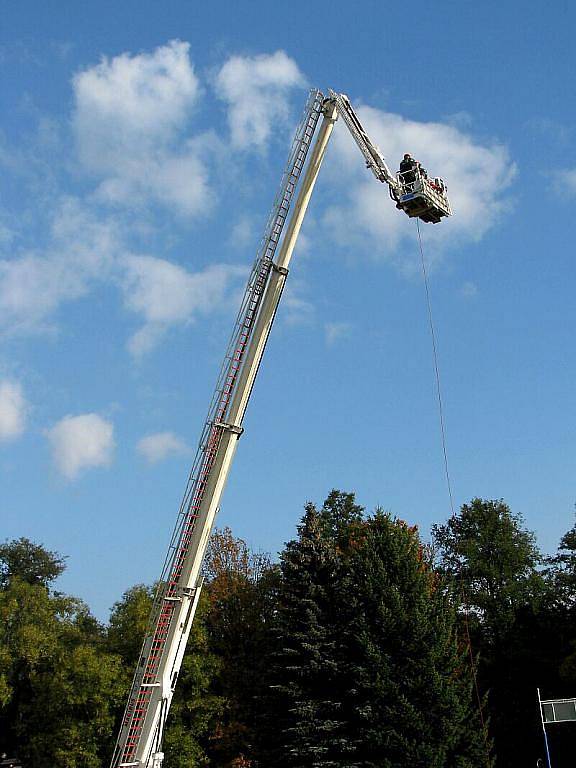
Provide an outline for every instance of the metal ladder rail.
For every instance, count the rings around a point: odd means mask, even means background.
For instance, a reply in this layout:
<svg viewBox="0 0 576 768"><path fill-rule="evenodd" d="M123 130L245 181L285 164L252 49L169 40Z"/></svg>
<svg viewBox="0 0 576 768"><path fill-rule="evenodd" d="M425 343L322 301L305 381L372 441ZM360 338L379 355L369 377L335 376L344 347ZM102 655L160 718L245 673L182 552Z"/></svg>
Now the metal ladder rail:
<svg viewBox="0 0 576 768"><path fill-rule="evenodd" d="M274 254L280 239L295 188L301 174L322 108L323 96L319 91L312 91L306 106L304 118L297 131L287 167L283 176L280 192L273 207L261 248L252 271L204 427L197 454L187 486L155 599L150 624L152 630L145 639L139 666L135 675L112 765L130 765L137 748L153 688L159 686L158 675L159 667L174 611L174 601L178 600L177 590L182 568L189 554L188 550L211 467L217 452L223 429L227 427L223 422L242 363L243 357L272 266ZM123 747L119 744L122 733L127 727L128 731Z"/></svg>
<svg viewBox="0 0 576 768"><path fill-rule="evenodd" d="M150 689L154 684L154 674L157 670L163 648L169 629L174 606L174 595L191 536L190 524L196 516L193 511L188 517L188 529L184 535L180 537L179 557L171 569L171 577L166 584L167 588L160 602L160 610L156 623L156 628L149 653L149 660L140 682L141 692L128 715L135 716L140 726L145 714L147 701L150 697ZM216 419L223 416L225 406L232 390L231 384L238 372L242 349L246 344L248 336L246 332L255 313L254 301L250 301L244 321L240 327L241 331L235 354L231 355L231 365L224 386L220 388L220 407L216 414ZM275 248L289 207L289 199L294 189L294 183L302 168L304 157L300 147L292 167L289 180L279 206L275 222L272 228L270 242ZM217 450L220 435L210 429L208 441L203 441L204 466L198 474L199 478L197 500L193 507L197 507L201 499L207 475ZM261 292L265 283L263 276L263 269L259 269L254 280L249 280L249 287L255 286L257 294ZM304 144L309 144L312 135L313 121L308 120L304 132ZM131 729L129 742L136 748L139 728Z"/></svg>
<svg viewBox="0 0 576 768"><path fill-rule="evenodd" d="M302 169L320 112L322 99L318 92L313 92L305 113L308 117L304 125L304 130L297 132L296 152L291 153L290 160L283 178L281 193L278 197L269 221L268 235L264 240L261 256L257 260L247 290L248 301L243 301L242 317L237 323L225 359L225 363L217 384L199 448L198 457L209 455L214 447L214 427L223 421L233 390L249 335L258 307L256 303L261 297L286 218L293 193ZM195 462L180 511L184 513L194 506L192 496L199 478L204 474L201 470L200 462ZM178 530L176 538L181 539Z"/></svg>
<svg viewBox="0 0 576 768"><path fill-rule="evenodd" d="M302 143L309 145L319 117L323 95L318 91L311 91L300 127L296 134L291 153L281 183L279 193L275 200L252 272L247 287L218 379L200 441L200 446L206 446L212 424L217 420L215 411L221 394L225 386L225 382L231 360L237 347L237 340L245 321L247 306L255 292L260 295L260 272L264 268L267 278L276 247L278 244L296 181L300 172L295 175L292 169L300 167L302 162L301 147ZM193 464L180 510L182 512L187 508L192 487L197 474L197 467ZM176 538L179 530L175 529Z"/></svg>

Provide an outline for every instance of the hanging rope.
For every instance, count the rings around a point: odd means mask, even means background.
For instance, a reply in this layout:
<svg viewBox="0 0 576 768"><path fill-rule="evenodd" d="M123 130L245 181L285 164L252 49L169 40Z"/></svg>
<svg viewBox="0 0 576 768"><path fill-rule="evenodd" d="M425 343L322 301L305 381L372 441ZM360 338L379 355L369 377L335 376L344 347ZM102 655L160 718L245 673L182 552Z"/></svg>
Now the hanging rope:
<svg viewBox="0 0 576 768"><path fill-rule="evenodd" d="M447 454L447 446L440 378L438 360L436 337L433 319L429 286L426 266L421 237L419 219L416 218L418 238L426 296L429 324L432 342L436 386L443 453L445 473L452 517L455 514L452 489Z"/></svg>
<svg viewBox="0 0 576 768"><path fill-rule="evenodd" d="M449 469L444 413L435 329L432 309L428 277L422 242L419 220L416 217L417 231L423 278L425 288L429 325L432 345L437 397L446 482L449 498L452 518L456 517L455 512L451 480ZM484 741L486 756L486 762L487 768L491 767L488 733L483 712L482 703L477 678L477 674L469 628L469 604L462 578L460 578L460 585L461 598L464 609L464 626L475 692Z"/></svg>

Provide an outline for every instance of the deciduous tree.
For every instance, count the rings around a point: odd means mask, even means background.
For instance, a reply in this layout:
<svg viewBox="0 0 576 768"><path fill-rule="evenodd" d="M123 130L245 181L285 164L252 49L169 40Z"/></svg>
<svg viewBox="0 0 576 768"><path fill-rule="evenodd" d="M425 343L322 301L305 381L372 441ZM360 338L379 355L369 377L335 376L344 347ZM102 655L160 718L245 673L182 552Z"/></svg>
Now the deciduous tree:
<svg viewBox="0 0 576 768"><path fill-rule="evenodd" d="M438 553L440 568L455 580L462 595L475 653L479 654L478 680L480 689L487 693L496 754L500 765L527 764L538 756L541 738L537 726L536 688L555 677L552 660L562 639L552 628L556 620L550 611L549 590L539 566L543 559L536 545L534 534L525 529L522 517L513 513L502 500L485 500L475 498L445 524L432 527Z"/></svg>
<svg viewBox="0 0 576 768"><path fill-rule="evenodd" d="M2 550L3 576L0 592L0 682L2 704L0 711L0 751L16 754L31 768L74 768L79 765L98 768L109 754L114 712L123 691L120 659L104 650L102 629L81 601L50 591L49 584L63 571L64 558L22 539L5 545Z"/></svg>

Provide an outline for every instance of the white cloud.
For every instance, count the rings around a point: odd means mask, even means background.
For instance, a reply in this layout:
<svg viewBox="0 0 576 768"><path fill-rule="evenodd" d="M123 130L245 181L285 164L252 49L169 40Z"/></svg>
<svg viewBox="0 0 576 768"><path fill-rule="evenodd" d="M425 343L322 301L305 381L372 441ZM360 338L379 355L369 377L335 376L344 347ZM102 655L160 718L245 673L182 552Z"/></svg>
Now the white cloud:
<svg viewBox="0 0 576 768"><path fill-rule="evenodd" d="M79 157L83 166L102 179L96 197L105 202L133 207L151 201L169 206L186 215L200 215L210 210L213 200L204 159L214 141L213 135L192 138L184 135L189 127L190 115L199 98L200 85L189 56L189 43L174 40L150 53L131 54L124 53L111 59L103 58L99 64L76 74L73 80L75 103L73 122Z"/></svg>
<svg viewBox="0 0 576 768"><path fill-rule="evenodd" d="M209 185L207 171L199 155L194 149L194 142L187 142L187 149L180 154L172 155L150 156L139 161L130 162L124 169L120 163L117 167L117 173L106 178L97 188L96 197L101 202L111 204L138 207L146 204L147 200L151 199L165 206L172 206L178 214L194 216L208 213L212 208L214 201L214 194Z"/></svg>
<svg viewBox="0 0 576 768"><path fill-rule="evenodd" d="M433 176L442 176L447 183L454 216L438 225L425 225L425 238L433 246L428 256L434 258L442 250L482 238L510 205L505 195L515 174L515 168L505 147L499 144L483 145L454 125L409 120L399 115L364 106L356 110L368 133L384 150L392 170L406 151L416 156ZM339 189L340 200L330 207L324 218L324 223L333 239L343 247L366 250L376 257L392 258L401 268L412 269L407 251L414 251L416 224L397 210L389 198L386 186L379 184L365 168L358 150L344 126L337 124L333 144L336 160L328 158L329 172ZM341 180L339 185L336 179L337 170ZM402 249L408 242L411 247Z"/></svg>
<svg viewBox="0 0 576 768"><path fill-rule="evenodd" d="M46 434L51 445L53 459L58 470L66 479L71 480L77 478L82 471L93 467L104 466L111 464L115 444L113 435L114 431L113 424L95 413L89 413L76 416L67 416L55 424Z"/></svg>
<svg viewBox="0 0 576 768"><path fill-rule="evenodd" d="M104 57L99 64L74 75L73 84L76 100L74 122L81 157L85 163L98 169L106 168L117 159L123 149L131 152L133 143L150 147L169 142L185 122L199 94L199 84L189 57L189 44L174 40L150 53L142 53L134 56L124 53L110 60Z"/></svg>
<svg viewBox="0 0 576 768"><path fill-rule="evenodd" d="M305 86L306 80L295 62L283 51L279 50L272 54L267 54L250 57L234 56L228 59L216 75L217 95L228 104L228 120L233 147L243 149L254 147L260 149L267 143L274 125L280 125L290 116L287 95L292 88Z"/></svg>
<svg viewBox="0 0 576 768"><path fill-rule="evenodd" d="M63 304L86 296L100 285L113 282L121 287L126 308L142 316L145 325L131 338L129 346L133 354L138 355L151 350L170 326L190 322L200 313L209 314L220 309L230 297L229 292L238 286L238 279L244 277L246 268L227 265L213 265L197 272L191 272L169 261L149 256L130 255L122 236L120 224L111 216L99 217L97 210L68 197L57 206L52 223L48 246L43 252L25 252L9 259L0 260L0 333L27 333L47 331L54 328L54 317Z"/></svg>
<svg viewBox="0 0 576 768"><path fill-rule="evenodd" d="M16 233L7 225L4 222L0 221L0 248L5 247L10 245L14 239Z"/></svg>
<svg viewBox="0 0 576 768"><path fill-rule="evenodd" d="M103 284L121 285L127 309L143 316L144 324L131 339L130 349L138 355L155 345L170 325L192 321L199 312L207 313L221 307L230 286L245 270L219 264L194 274L167 261L147 256L131 256L132 246L144 218L103 208L99 203L139 206L157 201L179 212L193 215L207 212L215 199L204 158L215 158L223 143L213 131L190 136L190 121L202 89L191 62L188 43L173 41L154 50L134 55L123 53L77 73L73 80L74 104L72 119L81 166L96 176L98 185L95 195L80 199L57 195L52 203L51 222L41 247L24 249L10 242L11 234L1 220L0 239L10 257L0 258L0 334L54 331L56 314L64 304L84 297ZM254 82L245 83L257 102L265 93L278 95L302 79L296 64L281 51L270 56L230 60L221 73L228 84L238 63L243 77L254 75ZM248 237L248 221L235 233L240 239ZM282 113L284 99L276 99Z"/></svg>
<svg viewBox="0 0 576 768"><path fill-rule="evenodd" d="M192 273L173 263L149 256L128 256L124 261L125 270L122 284L127 308L143 317L146 324L131 338L130 351L137 356L149 351L158 341L169 326L193 321L198 314L211 312L220 307L228 294L228 290L237 278L245 274L246 269L227 265L212 265L200 272Z"/></svg>
<svg viewBox="0 0 576 768"><path fill-rule="evenodd" d="M312 322L315 314L315 308L313 303L304 297L307 290L307 288L304 282L294 277L287 282L284 292L281 307L280 316L288 326L297 326L306 325Z"/></svg>
<svg viewBox="0 0 576 768"><path fill-rule="evenodd" d="M339 340L347 338L350 334L351 328L350 324L345 322L327 322L324 326L326 342L328 346L332 346L338 342Z"/></svg>
<svg viewBox="0 0 576 768"><path fill-rule="evenodd" d="M474 298L478 293L477 285L471 281L467 281L462 284L460 291L460 294L463 298L470 299Z"/></svg>
<svg viewBox="0 0 576 768"><path fill-rule="evenodd" d="M46 330L52 315L62 302L75 299L87 293L95 282L108 278L119 246L117 228L113 221L100 219L75 199L65 198L58 206L54 215L49 247L43 252L25 252L9 259L0 259L0 331L9 332Z"/></svg>
<svg viewBox="0 0 576 768"><path fill-rule="evenodd" d="M554 186L557 192L561 192L563 194L576 195L576 169L569 169L567 170L559 171L553 174Z"/></svg>
<svg viewBox="0 0 576 768"><path fill-rule="evenodd" d="M24 432L26 419L26 415L28 408L21 386L18 382L5 380L0 382L0 442L14 439L20 436Z"/></svg>
<svg viewBox="0 0 576 768"><path fill-rule="evenodd" d="M172 432L166 431L145 436L137 443L137 451L151 464L159 462L172 455L177 455L187 453L189 449L185 442L179 438Z"/></svg>
<svg viewBox="0 0 576 768"><path fill-rule="evenodd" d="M246 215L242 215L231 228L229 240L230 245L235 248L241 249L246 247L251 244L256 244L255 223L251 217Z"/></svg>

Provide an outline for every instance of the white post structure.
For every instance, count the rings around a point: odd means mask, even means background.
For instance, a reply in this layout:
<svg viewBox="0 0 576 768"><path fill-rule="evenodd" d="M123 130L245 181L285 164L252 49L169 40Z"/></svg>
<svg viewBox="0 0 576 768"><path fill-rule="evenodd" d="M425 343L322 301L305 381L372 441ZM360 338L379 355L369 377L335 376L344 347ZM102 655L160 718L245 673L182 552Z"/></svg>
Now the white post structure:
<svg viewBox="0 0 576 768"><path fill-rule="evenodd" d="M547 734L545 725L545 721L541 697L540 690L541 689L537 688L538 699L542 726L545 745L548 767L551 768L551 762L549 746Z"/></svg>
<svg viewBox="0 0 576 768"><path fill-rule="evenodd" d="M142 767L160 768L163 760L162 743L163 730L200 594L202 580L201 569L206 547L235 452L247 406L288 273L291 258L337 115L335 103L325 100L319 91L312 91L304 117L297 133L289 161L259 257L253 269L201 439L196 461L190 476L156 596L148 632L146 636L112 760L112 768ZM323 118L289 221L288 216L291 199L304 166L320 114ZM280 245L280 237L287 220L286 231Z"/></svg>

